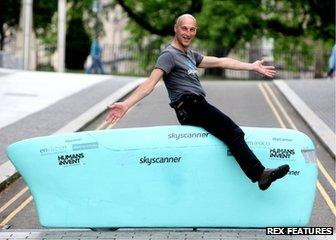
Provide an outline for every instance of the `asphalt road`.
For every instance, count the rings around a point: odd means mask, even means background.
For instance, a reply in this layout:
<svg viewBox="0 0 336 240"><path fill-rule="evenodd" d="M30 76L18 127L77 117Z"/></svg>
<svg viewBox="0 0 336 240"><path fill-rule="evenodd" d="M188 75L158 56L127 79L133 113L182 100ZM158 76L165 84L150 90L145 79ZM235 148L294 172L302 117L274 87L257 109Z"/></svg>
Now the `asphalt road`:
<svg viewBox="0 0 336 240"><path fill-rule="evenodd" d="M208 95L207 96L208 101L227 114L241 126L262 127L282 127L293 128L293 124L300 131L304 132L314 141L318 158L328 174L334 179L334 171L335 161L323 147L314 135L285 99L270 82L262 82L232 81L222 82L213 81L202 83ZM90 130L112 128L123 128L168 125L173 125L178 124L174 111L168 105L168 98L164 85L160 84L153 93L131 109L127 115L119 122L114 127L104 123L105 114L101 115L84 130ZM0 212L0 224L3 228L18 229L36 229L43 228L39 225L33 202L29 199L30 195L29 190L20 195L11 206ZM324 174L319 171L319 183L325 191L320 188L316 190L316 197L312 214L309 225L312 226L322 226L326 227L335 225L335 210L327 204L329 198L333 203L335 198L335 191L333 187L327 180ZM0 193L0 207L4 206L5 204L26 187L22 179L20 178ZM279 102L292 121L292 124L287 120L277 104L276 100Z"/></svg>

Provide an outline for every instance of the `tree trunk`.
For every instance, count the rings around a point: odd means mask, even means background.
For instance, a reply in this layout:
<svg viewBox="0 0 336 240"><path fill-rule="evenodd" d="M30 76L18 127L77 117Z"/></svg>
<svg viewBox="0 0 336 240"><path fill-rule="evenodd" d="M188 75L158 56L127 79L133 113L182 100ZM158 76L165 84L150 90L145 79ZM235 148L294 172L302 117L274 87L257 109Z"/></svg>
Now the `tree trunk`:
<svg viewBox="0 0 336 240"><path fill-rule="evenodd" d="M3 47L4 43L4 38L5 40L3 25L1 25L0 28L0 51L2 51L4 46Z"/></svg>
<svg viewBox="0 0 336 240"><path fill-rule="evenodd" d="M4 45L4 41L5 37L4 34L3 25L0 25L0 51L2 51L4 46L2 45ZM3 56L4 55L0 54L0 67L3 67Z"/></svg>
<svg viewBox="0 0 336 240"><path fill-rule="evenodd" d="M315 69L314 78L323 78L324 76L323 71L325 64L323 57L323 46L321 40L318 40L317 45L317 47L315 51L316 60L315 61Z"/></svg>

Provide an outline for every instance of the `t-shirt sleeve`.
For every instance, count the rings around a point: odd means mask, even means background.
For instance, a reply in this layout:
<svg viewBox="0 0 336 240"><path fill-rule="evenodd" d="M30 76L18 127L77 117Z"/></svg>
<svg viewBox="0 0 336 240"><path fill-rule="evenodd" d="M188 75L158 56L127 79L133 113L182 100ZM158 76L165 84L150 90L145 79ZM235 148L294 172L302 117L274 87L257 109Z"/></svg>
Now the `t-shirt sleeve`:
<svg viewBox="0 0 336 240"><path fill-rule="evenodd" d="M174 59L172 54L167 51L166 52L162 52L158 58L156 63L155 68L157 68L162 69L165 73L166 75L169 74L174 67L175 65Z"/></svg>
<svg viewBox="0 0 336 240"><path fill-rule="evenodd" d="M198 52L193 51L194 57L196 61L196 66L197 68L203 59L204 55Z"/></svg>

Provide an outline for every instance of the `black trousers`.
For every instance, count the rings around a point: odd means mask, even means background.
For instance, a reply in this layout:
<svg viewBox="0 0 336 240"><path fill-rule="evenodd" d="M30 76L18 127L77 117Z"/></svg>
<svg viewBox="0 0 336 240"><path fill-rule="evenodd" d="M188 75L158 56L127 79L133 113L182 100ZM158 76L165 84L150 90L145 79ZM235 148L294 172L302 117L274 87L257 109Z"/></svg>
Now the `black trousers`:
<svg viewBox="0 0 336 240"><path fill-rule="evenodd" d="M188 95L185 95L177 101L170 104L175 110L179 121L182 125L192 125L201 127L225 143L247 177L250 178L252 182L258 181L262 173L265 168L250 149L244 139L244 133L239 126L234 123L230 118L206 101L204 97L192 94Z"/></svg>

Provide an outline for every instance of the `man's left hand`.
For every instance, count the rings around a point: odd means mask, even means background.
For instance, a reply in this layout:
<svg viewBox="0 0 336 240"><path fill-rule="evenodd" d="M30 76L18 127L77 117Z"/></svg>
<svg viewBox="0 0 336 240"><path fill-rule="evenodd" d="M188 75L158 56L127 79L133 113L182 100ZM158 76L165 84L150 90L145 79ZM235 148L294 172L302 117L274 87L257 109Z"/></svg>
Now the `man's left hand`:
<svg viewBox="0 0 336 240"><path fill-rule="evenodd" d="M273 66L267 66L263 65L264 61L265 60L258 60L252 63L252 68L253 70L266 76L272 78L275 76L276 72L275 67Z"/></svg>

